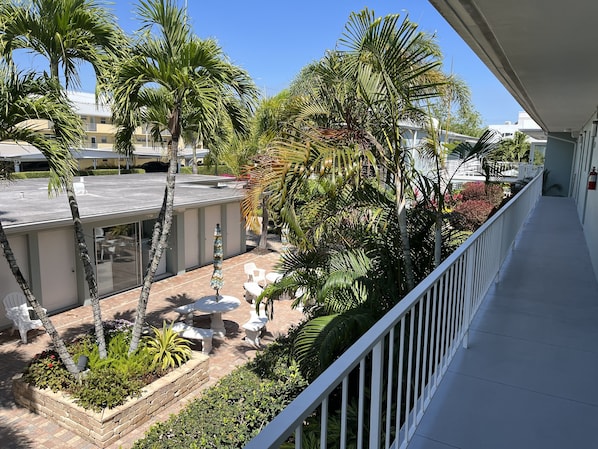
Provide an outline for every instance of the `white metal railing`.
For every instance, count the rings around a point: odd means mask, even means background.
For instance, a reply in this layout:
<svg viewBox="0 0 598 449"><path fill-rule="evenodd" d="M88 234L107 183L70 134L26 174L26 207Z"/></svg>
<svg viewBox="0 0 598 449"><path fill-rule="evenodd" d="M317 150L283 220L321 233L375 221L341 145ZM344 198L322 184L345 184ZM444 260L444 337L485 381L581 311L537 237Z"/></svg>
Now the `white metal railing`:
<svg viewBox="0 0 598 449"><path fill-rule="evenodd" d="M273 449L293 438L296 449L302 448L303 429L317 430L320 448L325 449L331 439L336 447L397 449L406 447L460 344L467 346L468 330L472 319L497 275L519 232L541 194L543 177L539 174L509 202L480 228L421 283L392 309L313 382L284 410L252 440L246 445L244 449ZM357 422L348 423L349 412L356 415Z"/></svg>
<svg viewBox="0 0 598 449"><path fill-rule="evenodd" d="M497 178L508 178L523 179L535 176L542 167L527 163L519 162L491 162L492 166L491 171L493 179ZM454 178L484 177L484 172L481 161L477 160L472 160L465 163L459 160L448 160L446 164L446 172Z"/></svg>

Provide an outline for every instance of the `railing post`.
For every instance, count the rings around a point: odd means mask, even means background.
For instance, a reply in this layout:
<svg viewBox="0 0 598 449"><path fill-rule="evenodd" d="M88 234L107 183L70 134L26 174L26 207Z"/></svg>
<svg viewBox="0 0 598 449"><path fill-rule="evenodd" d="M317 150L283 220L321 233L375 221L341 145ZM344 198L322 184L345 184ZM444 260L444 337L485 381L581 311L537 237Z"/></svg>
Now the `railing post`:
<svg viewBox="0 0 598 449"><path fill-rule="evenodd" d="M471 318L471 314L473 297L473 283L475 276L476 266L475 262L477 249L478 244L477 243L469 247L464 256L466 257L464 301L464 308L463 317L464 323L463 328L462 345L464 349L468 349L468 341Z"/></svg>
<svg viewBox="0 0 598 449"><path fill-rule="evenodd" d="M372 370L371 393L370 416L369 448L376 448L380 447L380 440L382 416L382 406L384 373L384 362L383 353L384 337L372 348Z"/></svg>

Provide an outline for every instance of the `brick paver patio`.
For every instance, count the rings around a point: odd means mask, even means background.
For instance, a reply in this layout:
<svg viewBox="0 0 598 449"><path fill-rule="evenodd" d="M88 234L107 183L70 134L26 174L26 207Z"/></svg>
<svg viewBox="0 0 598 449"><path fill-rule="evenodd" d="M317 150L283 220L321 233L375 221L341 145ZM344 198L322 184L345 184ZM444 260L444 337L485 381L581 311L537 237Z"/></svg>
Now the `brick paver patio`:
<svg viewBox="0 0 598 449"><path fill-rule="evenodd" d="M10 330L0 331L0 447L13 449L28 448L96 449L96 446L53 422L16 405L11 390L11 377L21 371L32 356L44 350L48 346L50 339L42 330L29 332L29 344L21 344L17 331L11 336ZM256 349L243 340L244 332L242 325L248 320L252 306L243 299L243 283L246 279L243 269L244 263L252 261L259 267L270 271L280 256L275 248L265 252L254 250L224 261L224 286L220 293L241 298L241 306L236 310L223 315L227 334L225 340L215 340L210 359L210 381L191 395L173 404L166 410L113 444L109 449L130 448L137 439L141 438L153 423L166 420L170 415L178 412L190 401L201 395L203 389L214 384L223 376L250 359L256 354ZM206 266L181 275L156 282L152 287L148 309L148 321L161 327L162 320L175 320L179 315L172 310L177 306L192 302L195 298L214 293L209 284L213 266ZM51 320L63 336L68 338L92 328L92 314L90 306L83 306L52 316ZM101 300L103 319L119 318L133 320L139 293L139 288ZM291 301L285 300L274 303L274 319L269 322L262 344L267 344L280 334L285 333L289 326L300 321L302 317L301 312L291 309ZM209 327L209 317L196 314L194 325L201 327Z"/></svg>

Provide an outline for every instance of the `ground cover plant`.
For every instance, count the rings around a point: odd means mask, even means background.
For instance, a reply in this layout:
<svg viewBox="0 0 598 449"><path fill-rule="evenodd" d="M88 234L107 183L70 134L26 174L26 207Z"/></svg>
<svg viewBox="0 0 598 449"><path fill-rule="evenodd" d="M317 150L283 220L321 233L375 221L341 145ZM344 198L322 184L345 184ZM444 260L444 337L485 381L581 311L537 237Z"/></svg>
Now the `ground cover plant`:
<svg viewBox="0 0 598 449"><path fill-rule="evenodd" d="M88 362L88 369L84 371L78 380L71 376L55 350L48 350L36 355L24 371L23 381L42 389L67 392L76 403L87 409L97 411L122 405L130 398L139 396L143 387L187 361L192 356L188 341L180 337L165 323L161 329L152 327L152 334L145 337L138 350L131 354L128 353L132 329L132 323L122 320L105 322L108 357L100 358L98 347L93 334L86 334L76 339L67 346L75 362L82 362L84 356Z"/></svg>
<svg viewBox="0 0 598 449"><path fill-rule="evenodd" d="M134 443L133 449L179 449L200 448L229 449L242 447L291 402L305 387L306 383L293 359L291 342L292 336L285 336L279 338L261 351L253 360L224 377L214 386L206 390L201 397L190 403L183 411L164 422L152 426L144 438Z"/></svg>

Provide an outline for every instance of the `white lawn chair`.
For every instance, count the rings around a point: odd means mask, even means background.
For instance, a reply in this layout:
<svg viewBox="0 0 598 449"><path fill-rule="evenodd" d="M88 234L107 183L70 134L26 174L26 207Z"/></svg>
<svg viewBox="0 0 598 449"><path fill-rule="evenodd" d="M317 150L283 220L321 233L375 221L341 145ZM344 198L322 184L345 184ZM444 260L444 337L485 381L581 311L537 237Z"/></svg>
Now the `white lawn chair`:
<svg viewBox="0 0 598 449"><path fill-rule="evenodd" d="M244 272L248 277L247 282L253 282L258 284L262 283L266 281L266 274L265 269L260 269L256 267L255 263L252 262L244 264Z"/></svg>
<svg viewBox="0 0 598 449"><path fill-rule="evenodd" d="M24 294L20 292L12 292L5 296L3 300L4 306L6 310L6 316L13 321L13 327L12 332L18 328L22 343L27 343L27 331L38 328L42 326L42 322L38 319L34 320L30 318L29 311L34 309L27 304L27 300ZM47 309L43 309L45 313Z"/></svg>

